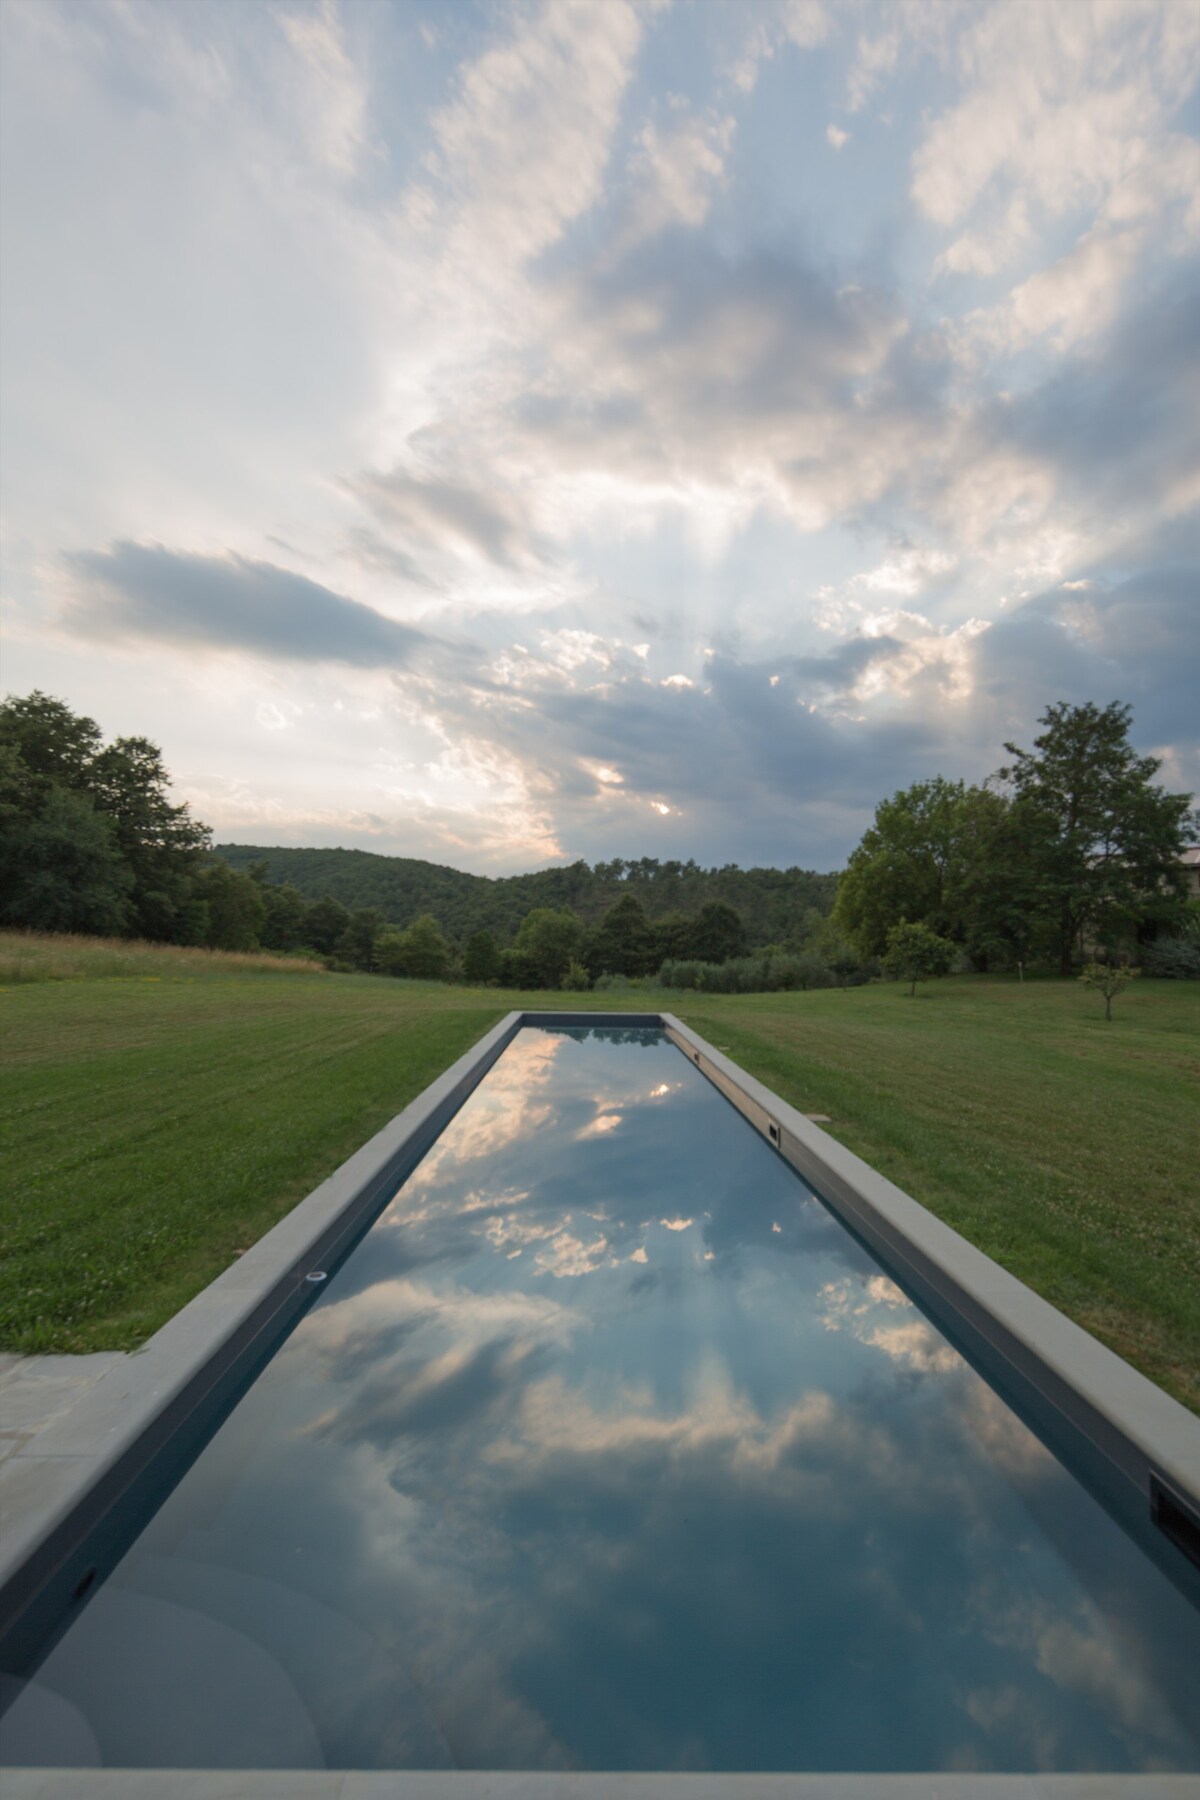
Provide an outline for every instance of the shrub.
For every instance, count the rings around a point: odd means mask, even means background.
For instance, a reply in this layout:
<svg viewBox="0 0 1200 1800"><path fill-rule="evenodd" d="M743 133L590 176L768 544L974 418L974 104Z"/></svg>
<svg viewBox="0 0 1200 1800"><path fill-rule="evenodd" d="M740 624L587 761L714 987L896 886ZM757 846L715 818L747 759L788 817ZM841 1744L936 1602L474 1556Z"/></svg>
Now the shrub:
<svg viewBox="0 0 1200 1800"><path fill-rule="evenodd" d="M820 958L812 955L797 956L786 952L772 951L748 957L733 958L721 963L682 958L669 960L663 963L658 980L666 988L718 993L748 993L785 991L830 985L831 976Z"/></svg>
<svg viewBox="0 0 1200 1800"><path fill-rule="evenodd" d="M1175 979L1200 979L1200 941L1187 937L1170 937L1160 939L1143 947L1141 954L1142 968L1147 975Z"/></svg>
<svg viewBox="0 0 1200 1800"><path fill-rule="evenodd" d="M578 960L572 958L560 983L561 990L572 991L585 991L591 987L591 978L586 967Z"/></svg>

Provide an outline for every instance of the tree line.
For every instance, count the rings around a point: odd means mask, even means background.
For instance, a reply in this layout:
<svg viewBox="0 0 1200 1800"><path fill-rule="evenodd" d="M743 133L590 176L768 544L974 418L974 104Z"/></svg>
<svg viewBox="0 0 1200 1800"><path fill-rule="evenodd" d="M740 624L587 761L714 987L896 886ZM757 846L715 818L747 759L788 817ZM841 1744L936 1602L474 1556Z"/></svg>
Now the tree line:
<svg viewBox="0 0 1200 1800"><path fill-rule="evenodd" d="M1162 973L1200 974L1200 918L1187 901L1180 851L1198 834L1189 799L1156 786L1157 759L1138 756L1129 743L1130 707L1051 705L1030 751L1006 744L1009 761L980 787L936 776L884 799L841 879L799 870L704 870L693 862L582 862L529 876L490 880L416 861L343 851L265 851L229 846L214 854L209 829L169 798L169 778L157 747L140 736L104 743L98 725L38 691L0 705L0 921L30 929L137 937L217 948L317 954L331 967L403 977L561 989L653 979L669 987L735 992L858 983L883 970L914 982L958 964L984 970L1049 962L1068 975L1076 958L1127 959L1139 941L1154 937ZM311 883L330 872L359 900L375 880L393 905L354 904L278 876L291 867ZM445 911L415 903L441 895ZM749 915L724 896L745 896Z"/></svg>
<svg viewBox="0 0 1200 1800"><path fill-rule="evenodd" d="M797 868L703 867L695 861L615 858L590 865L585 861L504 878L475 875L417 859L343 849L272 847L217 844L214 850L242 873L260 865L270 883L290 886L311 901L330 895L350 910L373 909L403 928L422 915L433 915L450 940L462 946L477 932L488 929L500 945L512 945L526 915L535 909L572 910L588 928L596 927L610 907L627 894L635 894L651 922L678 911L694 917L706 904L725 903L742 917L748 951L787 941L797 922L812 908L827 916L834 901L838 876Z"/></svg>
<svg viewBox="0 0 1200 1800"><path fill-rule="evenodd" d="M672 957L722 964L751 946L753 935L737 908L711 895L708 873L732 883L754 877L776 906L785 893L832 901L832 880L798 871L701 871L695 863L617 862L542 872L584 895L592 916L567 904L526 906L509 932L478 927L456 938L429 909L399 920L377 905L347 905L329 892L310 897L292 882L273 880L270 854L213 854L210 829L169 798L169 778L159 748L143 737L122 737L106 745L96 721L75 714L61 701L37 691L0 704L0 922L32 930L132 937L225 949L318 954L336 968L433 979L461 978L523 987L585 985L602 976L641 978ZM506 918L513 901L539 891L542 875L495 882L408 860L364 856L366 864L398 864L410 879L414 872L503 893ZM661 902L650 914L640 897L649 891ZM359 853L334 852L353 869ZM662 906L667 895L693 905ZM619 898L599 907L614 887ZM822 917L812 903L803 916Z"/></svg>

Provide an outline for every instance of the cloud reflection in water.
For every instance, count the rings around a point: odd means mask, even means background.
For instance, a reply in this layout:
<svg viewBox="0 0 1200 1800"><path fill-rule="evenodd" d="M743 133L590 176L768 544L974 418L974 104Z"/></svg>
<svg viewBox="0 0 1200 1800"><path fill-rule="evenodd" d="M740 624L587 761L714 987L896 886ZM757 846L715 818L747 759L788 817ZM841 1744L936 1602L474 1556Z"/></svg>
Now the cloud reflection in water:
<svg viewBox="0 0 1200 1800"><path fill-rule="evenodd" d="M254 1631L295 1687L329 1766L849 1769L1132 1769L1200 1766L1183 1671L1200 1666L1197 1616L786 1167L663 1039L596 1030L520 1034L140 1539L105 1591L148 1596L179 1588L179 1571L219 1568L337 1615L354 1643L355 1704L262 1605ZM90 1718L108 1760L139 1761L138 1712L148 1682L135 1630L107 1618L102 1594L46 1664L42 1678ZM93 1718L94 1670L118 1655L125 1673L124 1701Z"/></svg>

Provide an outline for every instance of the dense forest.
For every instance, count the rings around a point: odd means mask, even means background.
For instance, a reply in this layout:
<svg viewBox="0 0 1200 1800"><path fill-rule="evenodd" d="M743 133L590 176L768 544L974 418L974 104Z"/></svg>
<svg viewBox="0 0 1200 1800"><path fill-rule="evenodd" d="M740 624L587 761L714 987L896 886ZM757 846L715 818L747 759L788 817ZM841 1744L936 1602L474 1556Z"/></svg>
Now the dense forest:
<svg viewBox="0 0 1200 1800"><path fill-rule="evenodd" d="M351 910L376 908L390 924L405 928L421 915L432 914L448 937L463 943L477 931L488 930L502 943L512 942L531 909L571 909L587 925L597 925L608 908L629 893L637 897L651 922L673 913L697 915L704 906L721 903L740 914L748 950L795 940L798 926L812 910L827 916L835 898L838 877L797 869L742 868L734 865L704 870L693 861L617 860L590 865L584 861L513 877L489 878L414 859L343 849L300 849L221 844L214 851L242 873L257 867L271 884L289 885L311 901L330 896Z"/></svg>

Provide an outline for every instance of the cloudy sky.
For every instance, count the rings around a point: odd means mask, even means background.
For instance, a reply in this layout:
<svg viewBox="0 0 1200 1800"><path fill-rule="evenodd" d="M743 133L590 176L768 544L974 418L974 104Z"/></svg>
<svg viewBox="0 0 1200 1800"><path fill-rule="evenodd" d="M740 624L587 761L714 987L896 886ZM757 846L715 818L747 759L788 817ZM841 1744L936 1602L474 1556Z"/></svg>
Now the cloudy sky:
<svg viewBox="0 0 1200 1800"><path fill-rule="evenodd" d="M933 772L982 778L1056 699L1132 702L1138 746L1162 756L1168 786L1200 788L1200 8L1191 3L784 0L550 0L547 4L5 0L3 19L3 403L5 690L54 692L116 734L146 733L162 745L181 794L224 840L358 846L496 873L621 854L834 867L846 857L882 795Z"/></svg>

